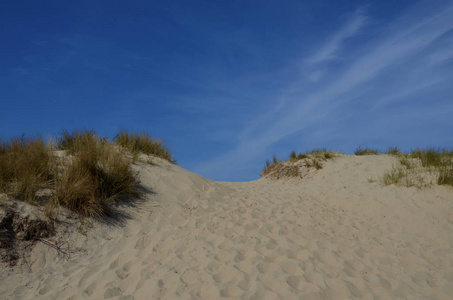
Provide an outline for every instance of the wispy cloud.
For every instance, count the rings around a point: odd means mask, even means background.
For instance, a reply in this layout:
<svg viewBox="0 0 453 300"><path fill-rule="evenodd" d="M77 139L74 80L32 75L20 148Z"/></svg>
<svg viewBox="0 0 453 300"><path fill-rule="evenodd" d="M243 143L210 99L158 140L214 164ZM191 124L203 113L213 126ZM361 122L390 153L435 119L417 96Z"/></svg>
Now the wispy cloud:
<svg viewBox="0 0 453 300"><path fill-rule="evenodd" d="M202 165L197 166L196 171L208 176L220 169L238 176L247 163L255 168L256 164L250 163L265 154L272 145L281 140L302 131L306 128L329 118L334 112L345 111L354 107L359 98L369 102L371 107L378 102L382 105L386 105L423 89L430 87L443 80L436 68L429 68L429 61L433 64L452 57L450 49L439 52L436 47L436 41L453 29L453 3L438 7L436 11L425 15L423 19L420 19L420 11L415 9L383 30L381 34L372 38L372 42L362 50L365 54L354 59L350 64L335 72L334 76L323 77L317 84L317 88L308 93L305 92L310 83L301 78L297 78L286 88L292 92L285 95L285 105L278 106L278 111L269 112L266 117L253 122L238 135L239 143L235 149ZM305 61L307 65L326 63L335 58L341 59L338 49L345 43L347 38L356 35L363 27L367 19L362 9L359 9L347 23L329 38L316 54ZM409 74L421 74L406 79L396 76L396 71ZM394 97L382 91L391 86ZM392 78L403 83L399 86L385 78ZM453 74L447 74L448 79Z"/></svg>
<svg viewBox="0 0 453 300"><path fill-rule="evenodd" d="M333 59L337 57L337 52L340 48L345 39L352 37L360 32L360 30L366 23L367 18L362 7L356 11L351 19L338 31L333 35L327 39L327 41L321 48L317 50L315 54L307 59L306 62L312 64L328 61Z"/></svg>

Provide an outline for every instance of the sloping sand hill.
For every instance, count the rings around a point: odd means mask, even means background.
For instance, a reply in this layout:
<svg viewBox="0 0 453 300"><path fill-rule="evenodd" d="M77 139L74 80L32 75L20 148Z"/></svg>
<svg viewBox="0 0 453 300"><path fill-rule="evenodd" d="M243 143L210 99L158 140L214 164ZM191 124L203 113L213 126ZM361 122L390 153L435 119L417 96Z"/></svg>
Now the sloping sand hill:
<svg viewBox="0 0 453 300"><path fill-rule="evenodd" d="M67 219L57 236L48 241L61 246L70 258L43 243L37 243L30 257L15 269L2 265L0 276L0 299L261 299L453 299L453 188L435 185L425 189L381 185L377 179L398 162L392 156L343 156L324 162L324 167L301 178L272 180L267 178L245 183L213 182L172 164L156 159L157 165L138 164L134 166L147 193L144 201L133 207L123 207L123 217L109 224L86 221L80 226L77 220Z"/></svg>

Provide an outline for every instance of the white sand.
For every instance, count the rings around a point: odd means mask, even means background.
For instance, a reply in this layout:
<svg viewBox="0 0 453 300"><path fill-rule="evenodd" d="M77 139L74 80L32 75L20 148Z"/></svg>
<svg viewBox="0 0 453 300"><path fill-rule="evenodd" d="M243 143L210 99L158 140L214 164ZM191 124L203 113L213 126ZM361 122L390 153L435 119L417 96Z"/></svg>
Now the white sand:
<svg viewBox="0 0 453 300"><path fill-rule="evenodd" d="M156 193L147 194L146 201L138 207L125 209L133 218L124 221L123 227L98 224L71 230L60 239L69 241L70 260L60 259L51 247L38 243L29 260L30 268L3 269L0 276L0 299L268 299L453 299L453 188L434 186L423 190L393 186L384 187L378 182L368 182L370 178L378 179L397 162L394 157L381 155L377 156L343 156L325 163L324 168L302 179L261 180L245 183L223 183L210 181L177 166L160 161L158 166L138 165L142 185ZM80 234L87 229L87 235Z"/></svg>

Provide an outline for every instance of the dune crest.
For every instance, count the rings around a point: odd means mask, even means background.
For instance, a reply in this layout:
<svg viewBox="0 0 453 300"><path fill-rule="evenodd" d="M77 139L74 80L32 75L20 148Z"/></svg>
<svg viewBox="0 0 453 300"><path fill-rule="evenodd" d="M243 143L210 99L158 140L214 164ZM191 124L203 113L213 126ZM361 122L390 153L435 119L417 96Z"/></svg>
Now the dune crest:
<svg viewBox="0 0 453 300"><path fill-rule="evenodd" d="M451 299L453 292L453 188L435 185L424 189L391 185L385 187L377 180L398 161L392 156L353 156L343 155L324 162L322 169L307 172L301 177L273 179L267 178L245 183L213 182L166 161L156 158L153 165L138 162L132 166L139 174L141 184L147 192L144 200L135 207L124 207L123 226L90 222L81 226L67 226L54 240L66 240L71 255L69 259L62 258L56 250L39 243L34 247L26 267L12 269L2 265L0 299L300 299Z"/></svg>

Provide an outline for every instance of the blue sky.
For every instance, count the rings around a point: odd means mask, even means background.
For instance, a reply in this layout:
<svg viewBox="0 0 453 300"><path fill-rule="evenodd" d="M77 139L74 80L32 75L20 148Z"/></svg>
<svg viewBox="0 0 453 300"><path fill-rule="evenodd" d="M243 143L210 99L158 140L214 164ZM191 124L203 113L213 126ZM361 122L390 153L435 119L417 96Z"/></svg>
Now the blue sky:
<svg viewBox="0 0 453 300"><path fill-rule="evenodd" d="M21 134L55 136L63 129L95 129L100 135L112 137L120 130L143 131L166 141L181 166L213 180L240 181L257 179L266 159L275 154L285 159L291 150L303 151L322 147L351 154L359 146L383 149L395 145L406 151L418 147L453 147L453 1L234 1L1 1L0 9L0 138L4 139Z"/></svg>

